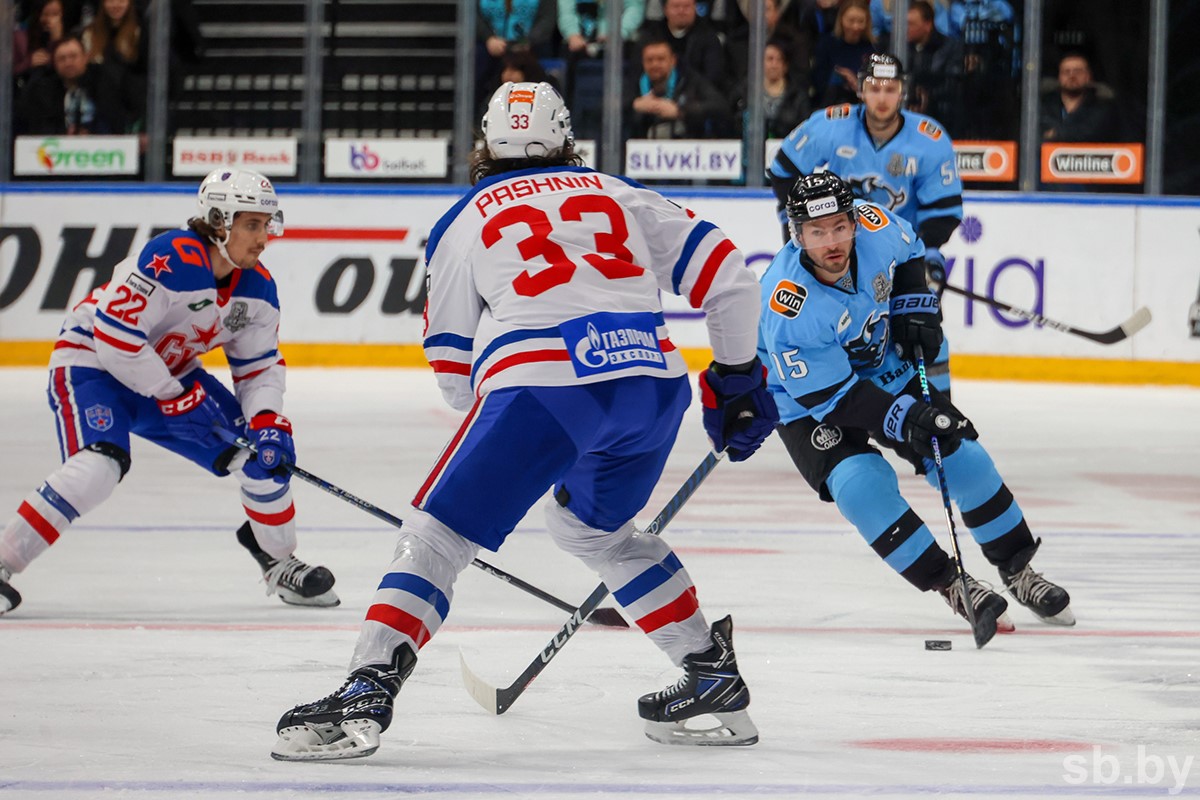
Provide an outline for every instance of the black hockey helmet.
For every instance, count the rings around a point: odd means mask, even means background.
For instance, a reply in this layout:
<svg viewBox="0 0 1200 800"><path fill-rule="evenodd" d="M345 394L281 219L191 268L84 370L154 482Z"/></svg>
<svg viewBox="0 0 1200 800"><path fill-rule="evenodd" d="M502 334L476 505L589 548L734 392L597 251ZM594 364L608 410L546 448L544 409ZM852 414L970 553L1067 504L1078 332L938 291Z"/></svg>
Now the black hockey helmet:
<svg viewBox="0 0 1200 800"><path fill-rule="evenodd" d="M881 80L890 79L902 81L907 79L900 59L892 54L884 53L872 53L864 62L858 74L860 89L864 81L869 78Z"/></svg>
<svg viewBox="0 0 1200 800"><path fill-rule="evenodd" d="M854 205L854 196L848 184L832 172L825 171L802 176L796 182L789 193L786 205L786 210L793 239L799 244L802 223L815 219L842 213L848 213L851 223L857 223L857 212Z"/></svg>

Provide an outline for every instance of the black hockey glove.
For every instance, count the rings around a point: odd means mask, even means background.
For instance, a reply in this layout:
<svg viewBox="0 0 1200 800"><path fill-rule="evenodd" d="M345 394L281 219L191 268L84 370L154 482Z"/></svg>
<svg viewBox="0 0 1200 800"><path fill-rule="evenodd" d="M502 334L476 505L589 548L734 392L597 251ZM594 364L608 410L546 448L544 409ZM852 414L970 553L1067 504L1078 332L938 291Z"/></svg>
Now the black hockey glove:
<svg viewBox="0 0 1200 800"><path fill-rule="evenodd" d="M703 411L703 423L714 450L718 452L724 450L732 461L742 461L750 457L770 434L780 419L774 399L766 388L766 369L757 357L747 365L731 367L713 362L699 378Z"/></svg>
<svg viewBox="0 0 1200 800"><path fill-rule="evenodd" d="M922 457L934 458L932 439L937 437L941 458L946 458L956 450L963 438L972 436L974 429L970 422L955 410L937 408L908 395L900 395L889 408L884 418L884 434L894 441L906 443Z"/></svg>
<svg viewBox="0 0 1200 800"><path fill-rule="evenodd" d="M899 348L901 357L910 361L915 360L915 345L919 345L927 362L931 363L935 360L943 340L940 304L936 295L931 293L911 293L892 297L890 306L891 328L893 341Z"/></svg>
<svg viewBox="0 0 1200 800"><path fill-rule="evenodd" d="M940 300L944 291L946 280L945 258L937 248L927 248L925 256L926 279L930 290L934 292Z"/></svg>

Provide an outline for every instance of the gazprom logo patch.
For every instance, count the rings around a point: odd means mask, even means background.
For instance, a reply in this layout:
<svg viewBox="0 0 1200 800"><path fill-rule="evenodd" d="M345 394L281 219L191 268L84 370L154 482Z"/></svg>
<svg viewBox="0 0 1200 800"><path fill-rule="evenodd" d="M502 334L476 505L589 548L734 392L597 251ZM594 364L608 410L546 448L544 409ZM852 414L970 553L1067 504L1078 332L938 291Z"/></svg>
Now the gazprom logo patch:
<svg viewBox="0 0 1200 800"><path fill-rule="evenodd" d="M830 196L829 197L819 198L808 201L806 205L807 214L811 217L815 217L827 215L836 212L838 208L838 203L836 197Z"/></svg>
<svg viewBox="0 0 1200 800"><path fill-rule="evenodd" d="M650 312L627 313L613 313L603 312L562 323L559 328L565 342L577 375L581 377L635 367L667 368L666 359L657 338L655 316Z"/></svg>

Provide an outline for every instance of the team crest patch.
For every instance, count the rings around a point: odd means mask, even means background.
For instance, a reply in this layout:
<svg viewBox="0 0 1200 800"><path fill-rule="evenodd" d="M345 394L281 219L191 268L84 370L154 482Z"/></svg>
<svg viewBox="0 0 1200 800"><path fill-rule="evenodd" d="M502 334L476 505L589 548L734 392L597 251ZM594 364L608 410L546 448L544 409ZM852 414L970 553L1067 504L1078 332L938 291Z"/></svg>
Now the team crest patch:
<svg viewBox="0 0 1200 800"><path fill-rule="evenodd" d="M769 309L789 319L793 319L798 316L807 297L807 289L788 280L780 280L772 291L769 303Z"/></svg>
<svg viewBox="0 0 1200 800"><path fill-rule="evenodd" d="M887 171L891 176L898 177L904 174L905 164L905 158L899 153L894 153L890 158L887 165Z"/></svg>
<svg viewBox="0 0 1200 800"><path fill-rule="evenodd" d="M811 443L814 448L821 451L826 451L836 446L842 439L842 434L840 427L821 424L816 427L813 431L810 438Z"/></svg>
<svg viewBox="0 0 1200 800"><path fill-rule="evenodd" d="M106 406L100 404L96 404L85 410L85 418L88 426L93 429L100 432L107 431L113 427L114 421L112 409Z"/></svg>
<svg viewBox="0 0 1200 800"><path fill-rule="evenodd" d="M224 327L231 332L235 332L245 327L248 323L248 307L246 303L242 301L237 301L232 304L230 312L225 318L223 322Z"/></svg>
<svg viewBox="0 0 1200 800"><path fill-rule="evenodd" d="M882 302L889 297L893 284L883 273L878 273L872 280L872 285L875 302Z"/></svg>

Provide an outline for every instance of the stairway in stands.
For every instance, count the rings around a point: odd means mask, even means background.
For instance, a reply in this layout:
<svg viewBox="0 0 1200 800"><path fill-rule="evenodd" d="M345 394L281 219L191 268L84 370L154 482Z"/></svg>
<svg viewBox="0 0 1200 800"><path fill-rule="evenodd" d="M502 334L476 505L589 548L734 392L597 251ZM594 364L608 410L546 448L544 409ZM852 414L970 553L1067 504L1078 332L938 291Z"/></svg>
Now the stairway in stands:
<svg viewBox="0 0 1200 800"><path fill-rule="evenodd" d="M324 51L322 126L327 136L449 136L453 128L456 4L443 0L325 0L323 37ZM185 135L242 136L288 136L300 130L304 80L305 4L297 0L193 0L206 47L203 61L190 67L179 95L171 100L171 121L176 132Z"/></svg>

